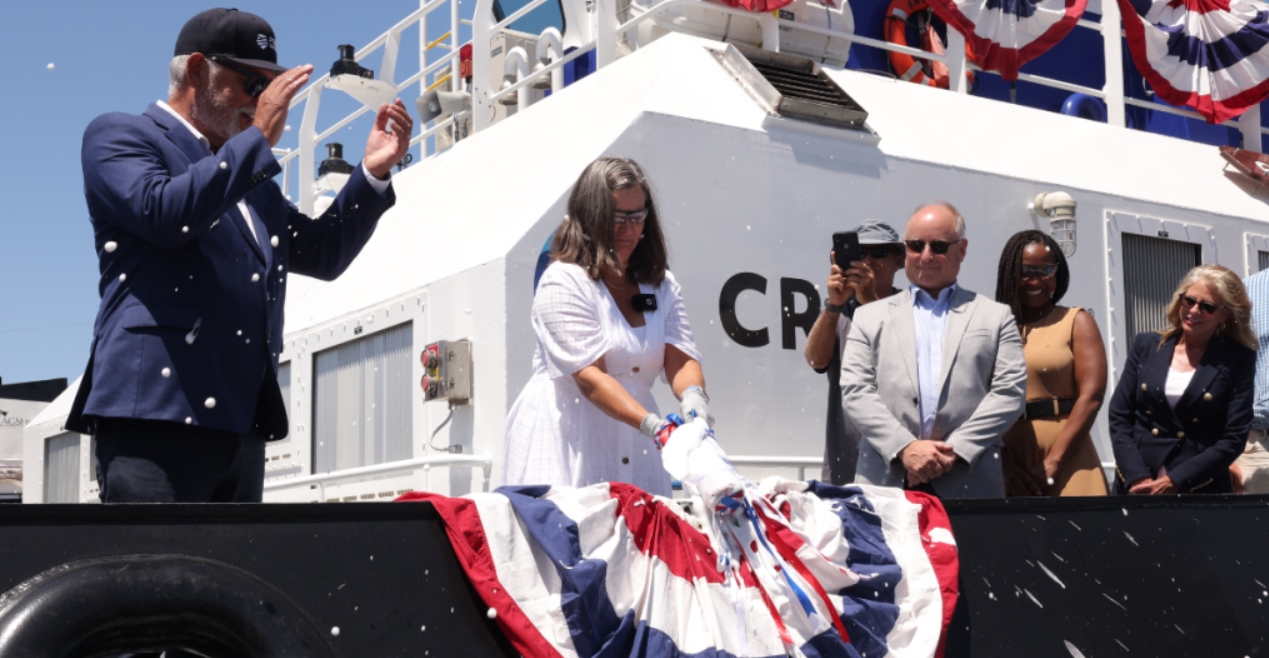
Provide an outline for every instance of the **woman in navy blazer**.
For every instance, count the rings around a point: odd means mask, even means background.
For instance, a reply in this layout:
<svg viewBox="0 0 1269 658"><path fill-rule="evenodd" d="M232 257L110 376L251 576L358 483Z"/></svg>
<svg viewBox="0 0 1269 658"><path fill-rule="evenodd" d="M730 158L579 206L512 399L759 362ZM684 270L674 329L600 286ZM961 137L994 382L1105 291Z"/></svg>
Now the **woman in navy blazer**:
<svg viewBox="0 0 1269 658"><path fill-rule="evenodd" d="M1250 328L1250 301L1240 280L1230 269L1217 265L1198 265L1181 280L1166 314L1170 327L1164 331L1138 334L1129 354L1109 409L1110 432L1117 466L1116 492L1121 494L1232 493L1229 467L1244 449L1252 418L1256 340Z"/></svg>

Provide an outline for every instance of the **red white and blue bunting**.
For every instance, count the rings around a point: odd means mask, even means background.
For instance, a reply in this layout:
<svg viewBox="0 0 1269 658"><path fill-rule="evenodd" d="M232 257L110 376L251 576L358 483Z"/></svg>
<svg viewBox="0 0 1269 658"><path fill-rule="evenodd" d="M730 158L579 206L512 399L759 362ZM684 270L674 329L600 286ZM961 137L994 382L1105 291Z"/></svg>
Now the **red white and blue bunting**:
<svg viewBox="0 0 1269 658"><path fill-rule="evenodd" d="M1119 0L1125 31L1134 63L1159 97L1171 104L1190 107L1205 117L1209 123L1218 123L1238 115L1269 97L1269 5L1251 0Z"/></svg>
<svg viewBox="0 0 1269 658"><path fill-rule="evenodd" d="M1044 53L1068 34L1084 12L1087 0L929 0L929 5L937 16L965 37L979 67L985 70L998 71L1004 79L1011 82L1017 79L1018 71L1022 65Z"/></svg>

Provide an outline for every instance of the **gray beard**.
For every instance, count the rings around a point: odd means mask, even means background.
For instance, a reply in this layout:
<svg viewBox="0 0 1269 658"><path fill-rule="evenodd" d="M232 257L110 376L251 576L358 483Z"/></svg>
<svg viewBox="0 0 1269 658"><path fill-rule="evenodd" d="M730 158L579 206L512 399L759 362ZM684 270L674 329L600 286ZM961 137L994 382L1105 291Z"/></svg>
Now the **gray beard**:
<svg viewBox="0 0 1269 658"><path fill-rule="evenodd" d="M239 114L253 115L249 108L235 108L228 104L215 90L211 85L198 91L193 105L191 109L191 114L196 123L201 124L211 133L208 137L216 139L222 143L242 132L238 119Z"/></svg>

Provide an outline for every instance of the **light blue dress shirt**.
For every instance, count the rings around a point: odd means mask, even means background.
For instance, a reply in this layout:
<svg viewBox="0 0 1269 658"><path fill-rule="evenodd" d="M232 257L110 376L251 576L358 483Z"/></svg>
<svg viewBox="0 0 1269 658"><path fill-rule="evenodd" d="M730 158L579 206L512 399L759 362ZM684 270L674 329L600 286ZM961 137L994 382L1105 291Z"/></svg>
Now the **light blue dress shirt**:
<svg viewBox="0 0 1269 658"><path fill-rule="evenodd" d="M940 291L937 299L915 285L910 285L913 303L919 393L921 420L921 439L930 439L939 401L939 381L947 318L951 298L957 287L956 282Z"/></svg>
<svg viewBox="0 0 1269 658"><path fill-rule="evenodd" d="M1269 288L1269 269L1248 277L1244 282L1252 305L1251 314L1252 328L1257 337L1259 348L1257 352L1254 383L1254 396L1252 429L1263 430L1269 429L1269 353Z"/></svg>

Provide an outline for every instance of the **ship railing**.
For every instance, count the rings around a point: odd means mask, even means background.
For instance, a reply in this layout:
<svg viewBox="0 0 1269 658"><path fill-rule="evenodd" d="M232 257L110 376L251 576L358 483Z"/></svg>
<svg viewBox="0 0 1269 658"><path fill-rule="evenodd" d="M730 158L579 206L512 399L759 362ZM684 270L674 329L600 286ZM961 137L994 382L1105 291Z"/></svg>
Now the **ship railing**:
<svg viewBox="0 0 1269 658"><path fill-rule="evenodd" d="M698 0L663 0L646 8L629 5L634 15L619 23L618 0L586 0L585 23L569 27L571 40L584 42L566 54L553 50L546 61L537 61L535 54L528 54L528 71L517 71L508 85L498 83L504 76L493 76L491 44L519 20L552 0L531 0L500 21L494 19L493 0L477 0L472 20L459 18L459 0L420 0L420 7L355 53L358 62L382 50L379 80L389 83L397 93L417 83L420 95L445 83L455 90L463 89L459 56L462 30L469 28L473 46L471 80L472 108L431 121L410 143L420 147L422 157L432 157L441 152L431 140L461 124L475 134L493 124L496 104L592 52L599 70L616 60L623 47L637 51L639 40L630 36L642 25L683 7L704 7L721 14L751 20L758 24L764 50L779 51L784 30L803 32L946 64L949 70L950 92L969 94L968 72L980 70L965 58L965 38L955 30L949 30L946 53L937 54L906 46L784 19L770 13L752 12ZM1131 106L1201 120L1197 112L1126 96L1124 91L1122 25L1118 3L1105 1L1100 22L1081 19L1077 26L1103 34L1105 82L1101 89L1022 72L1017 79L1033 84L1091 96L1106 104L1108 124L1126 128L1125 108ZM292 99L292 111L304 104L296 148L274 150L283 168L283 189L288 191L298 181L298 205L303 212L313 213L319 190L316 178L317 146L374 108L363 105L319 132L317 122L323 92L330 78L324 73ZM416 27L419 31L419 70L396 83L398 57L403 33ZM1255 106L1236 119L1220 124L1239 129L1247 146L1260 151L1261 137L1269 132L1260 126L1260 106ZM440 38L427 39L428 17L439 12L449 28ZM437 48L449 51L436 58L428 54ZM661 20L659 26L673 31L674 24ZM533 101L523 94L519 110Z"/></svg>
<svg viewBox="0 0 1269 658"><path fill-rule="evenodd" d="M279 492L300 488L318 491L318 502L327 502L326 487L353 479L412 474L420 470L426 472L439 467L480 469L482 474L481 491L489 491L493 462L491 455L452 455L446 454L384 463L312 475L267 480L264 484L264 492Z"/></svg>
<svg viewBox="0 0 1269 658"><path fill-rule="evenodd" d="M397 93L448 68L438 79L447 75L453 80L460 79L459 38L462 26L471 24L459 18L459 0L421 0L420 7L356 52L354 58L359 62L382 50L382 59L377 73L377 80L387 82ZM296 202L302 212L312 215L318 194L316 176L316 148L323 142L374 108L364 104L319 133L317 124L322 94L331 78L328 73L315 78L291 100L290 109L294 111L303 104L296 149L274 149L283 170L283 190L289 194L293 177L298 181L298 198ZM396 83L396 71L402 36L408 30L416 27L419 33L420 66L418 71ZM428 39L428 16L441 10L446 10L444 18L448 23L447 33L439 39ZM448 53L428 63L429 51L438 48L447 49ZM420 85L420 95L431 85L433 81ZM437 126L428 135L434 134L441 128ZM415 138L415 144L426 138Z"/></svg>

